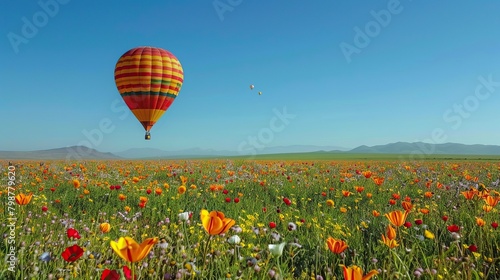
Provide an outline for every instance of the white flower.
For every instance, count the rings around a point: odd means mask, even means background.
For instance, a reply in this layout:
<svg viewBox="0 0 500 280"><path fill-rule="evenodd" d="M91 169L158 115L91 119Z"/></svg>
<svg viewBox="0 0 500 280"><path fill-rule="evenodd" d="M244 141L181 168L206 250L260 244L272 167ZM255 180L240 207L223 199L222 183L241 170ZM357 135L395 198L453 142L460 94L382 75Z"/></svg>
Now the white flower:
<svg viewBox="0 0 500 280"><path fill-rule="evenodd" d="M241 242L241 238L237 235L234 235L232 236L227 240L229 244L239 244Z"/></svg>
<svg viewBox="0 0 500 280"><path fill-rule="evenodd" d="M269 244L268 247L269 250L273 256L281 256L285 245L286 245L286 242L284 242L280 244Z"/></svg>
<svg viewBox="0 0 500 280"><path fill-rule="evenodd" d="M178 214L178 216L179 220L184 221L185 221L189 220L190 212L185 212Z"/></svg>

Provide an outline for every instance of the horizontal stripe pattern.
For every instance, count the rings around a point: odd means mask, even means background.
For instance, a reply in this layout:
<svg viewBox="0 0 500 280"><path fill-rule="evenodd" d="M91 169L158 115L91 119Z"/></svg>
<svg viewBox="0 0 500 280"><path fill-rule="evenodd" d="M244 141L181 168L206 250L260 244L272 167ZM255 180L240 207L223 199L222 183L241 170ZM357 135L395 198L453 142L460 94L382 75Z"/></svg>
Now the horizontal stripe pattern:
<svg viewBox="0 0 500 280"><path fill-rule="evenodd" d="M140 47L129 50L121 56L116 64L114 73L115 81L118 90L127 105L148 132L151 128L171 105L177 96L182 86L184 78L182 66L177 58L171 53L163 49L151 47Z"/></svg>
<svg viewBox="0 0 500 280"><path fill-rule="evenodd" d="M133 49L125 53L118 61L115 68L115 82L120 93L144 91L168 93L176 95L179 93L184 79L182 66L176 57L168 51L159 48L145 47Z"/></svg>

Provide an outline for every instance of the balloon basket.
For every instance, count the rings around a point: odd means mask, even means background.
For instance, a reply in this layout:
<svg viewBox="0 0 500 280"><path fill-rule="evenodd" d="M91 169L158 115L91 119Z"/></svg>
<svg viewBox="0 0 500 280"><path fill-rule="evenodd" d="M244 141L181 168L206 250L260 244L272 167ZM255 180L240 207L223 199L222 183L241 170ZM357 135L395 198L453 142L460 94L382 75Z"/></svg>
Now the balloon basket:
<svg viewBox="0 0 500 280"><path fill-rule="evenodd" d="M145 136L145 140L150 140L151 138L151 136L149 132L146 132Z"/></svg>

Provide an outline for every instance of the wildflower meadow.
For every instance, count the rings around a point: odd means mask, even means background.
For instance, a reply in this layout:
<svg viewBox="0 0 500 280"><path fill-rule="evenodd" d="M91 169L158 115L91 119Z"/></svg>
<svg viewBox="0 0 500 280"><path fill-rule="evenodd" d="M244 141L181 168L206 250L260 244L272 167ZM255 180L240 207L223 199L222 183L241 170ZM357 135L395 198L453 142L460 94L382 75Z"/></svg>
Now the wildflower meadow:
<svg viewBox="0 0 500 280"><path fill-rule="evenodd" d="M251 160L225 159L221 160L81 161L21 161L11 165L4 162L1 166L4 187L0 192L3 241L0 245L0 279L317 279L365 280L370 279L500 279L500 230L499 201L500 163L493 161L442 160L414 162L372 160L360 162L353 160Z"/></svg>

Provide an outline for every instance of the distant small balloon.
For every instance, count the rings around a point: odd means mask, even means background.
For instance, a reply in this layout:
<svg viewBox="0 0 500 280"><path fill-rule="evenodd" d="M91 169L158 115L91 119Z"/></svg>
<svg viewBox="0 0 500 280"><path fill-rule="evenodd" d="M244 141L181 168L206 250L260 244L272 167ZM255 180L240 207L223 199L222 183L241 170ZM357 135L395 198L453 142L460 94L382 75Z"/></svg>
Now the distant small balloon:
<svg viewBox="0 0 500 280"><path fill-rule="evenodd" d="M259 91L258 94L261 95L263 93Z"/></svg>
<svg viewBox="0 0 500 280"><path fill-rule="evenodd" d="M254 85L250 85L250 89L253 90L254 89Z"/></svg>

